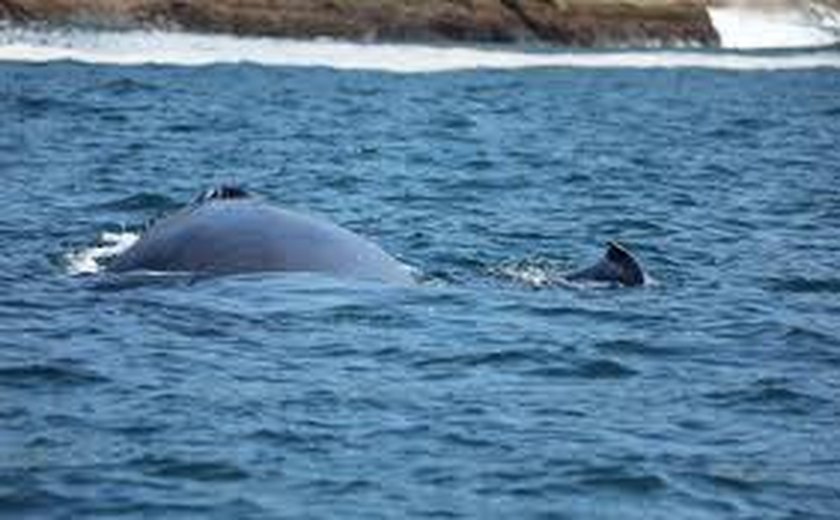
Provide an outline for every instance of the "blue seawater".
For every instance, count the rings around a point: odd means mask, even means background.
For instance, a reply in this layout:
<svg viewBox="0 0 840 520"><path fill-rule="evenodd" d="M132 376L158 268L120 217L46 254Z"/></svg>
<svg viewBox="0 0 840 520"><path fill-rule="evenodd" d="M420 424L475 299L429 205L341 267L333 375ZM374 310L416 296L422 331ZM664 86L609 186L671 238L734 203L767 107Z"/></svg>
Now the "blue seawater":
<svg viewBox="0 0 840 520"><path fill-rule="evenodd" d="M840 69L821 67L774 71L652 67L488 69L413 74L245 64L120 66L49 61L0 63L0 516L7 518L602 518L607 519L836 518L840 501ZM273 274L117 283L100 274L73 275L72 257L97 246L103 234L133 232L221 182L237 182L277 204L322 215L373 240L424 274L418 287L392 287L310 274ZM619 239L636 253L656 283L644 288L565 287L543 282L596 259L608 239Z"/></svg>

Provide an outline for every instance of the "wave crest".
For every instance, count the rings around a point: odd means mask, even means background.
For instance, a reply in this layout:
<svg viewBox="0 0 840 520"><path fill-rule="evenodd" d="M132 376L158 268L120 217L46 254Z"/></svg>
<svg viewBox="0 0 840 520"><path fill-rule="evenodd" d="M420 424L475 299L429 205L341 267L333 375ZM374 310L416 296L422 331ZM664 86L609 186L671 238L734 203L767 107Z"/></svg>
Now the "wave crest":
<svg viewBox="0 0 840 520"><path fill-rule="evenodd" d="M782 49L827 47L840 43L840 13L829 7L814 3L800 6L782 6L764 5L760 2L753 4L744 1L725 7L709 7L708 11L713 25L720 36L722 47L733 49Z"/></svg>
<svg viewBox="0 0 840 520"><path fill-rule="evenodd" d="M694 50L658 50L582 51L479 47L449 47L429 45L351 43L328 40L304 41L166 32L128 31L51 30L15 27L0 28L0 61L27 62L73 61L109 65L146 65L203 66L219 64L249 63L267 66L306 67L322 67L340 70L362 70L398 73L428 73L480 69L505 70L535 68L696 68L726 70L775 70L821 68L840 68L840 50L829 49L767 54Z"/></svg>

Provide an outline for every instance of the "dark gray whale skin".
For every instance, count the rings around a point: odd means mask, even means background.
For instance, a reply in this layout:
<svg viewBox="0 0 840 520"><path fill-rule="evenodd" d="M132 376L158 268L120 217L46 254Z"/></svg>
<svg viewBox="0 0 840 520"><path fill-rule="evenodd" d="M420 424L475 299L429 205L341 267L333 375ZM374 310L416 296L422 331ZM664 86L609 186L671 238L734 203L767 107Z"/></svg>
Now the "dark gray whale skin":
<svg viewBox="0 0 840 520"><path fill-rule="evenodd" d="M610 241L602 258L592 266L565 275L564 279L571 282L580 281L591 281L618 284L625 287L643 286L647 281L645 274L637 260L626 248L614 241Z"/></svg>
<svg viewBox="0 0 840 520"><path fill-rule="evenodd" d="M223 188L210 192L198 201L150 227L135 244L111 262L107 269L112 272L140 271L226 274L270 271L290 271L321 272L336 276L410 285L415 281L411 269L391 256L374 243L348 230L321 219L279 208L253 198L236 189Z"/></svg>

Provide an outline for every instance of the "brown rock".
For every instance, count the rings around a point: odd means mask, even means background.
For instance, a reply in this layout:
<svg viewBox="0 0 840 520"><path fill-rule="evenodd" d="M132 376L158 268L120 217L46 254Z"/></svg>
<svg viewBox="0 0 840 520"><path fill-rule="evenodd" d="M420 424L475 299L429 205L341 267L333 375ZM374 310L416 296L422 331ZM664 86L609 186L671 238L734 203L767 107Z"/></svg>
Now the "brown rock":
<svg viewBox="0 0 840 520"><path fill-rule="evenodd" d="M152 26L196 31L303 38L324 36L356 40L510 42L526 41L579 46L642 45L652 42L670 44L690 42L711 45L718 44L718 37L706 12L704 0L169 0L0 0L0 18L22 21L43 21L60 24L70 23L110 27Z"/></svg>

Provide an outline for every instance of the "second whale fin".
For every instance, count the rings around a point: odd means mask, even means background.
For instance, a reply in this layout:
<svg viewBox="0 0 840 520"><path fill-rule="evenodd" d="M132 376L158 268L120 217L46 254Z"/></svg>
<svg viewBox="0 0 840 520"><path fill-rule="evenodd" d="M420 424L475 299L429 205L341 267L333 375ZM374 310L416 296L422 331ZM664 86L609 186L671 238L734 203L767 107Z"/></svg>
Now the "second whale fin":
<svg viewBox="0 0 840 520"><path fill-rule="evenodd" d="M629 287L645 285L645 275L639 263L629 251L615 241L609 241L607 245L607 249L602 258L595 264L587 268L569 274L564 278L570 281L589 281L617 283Z"/></svg>

